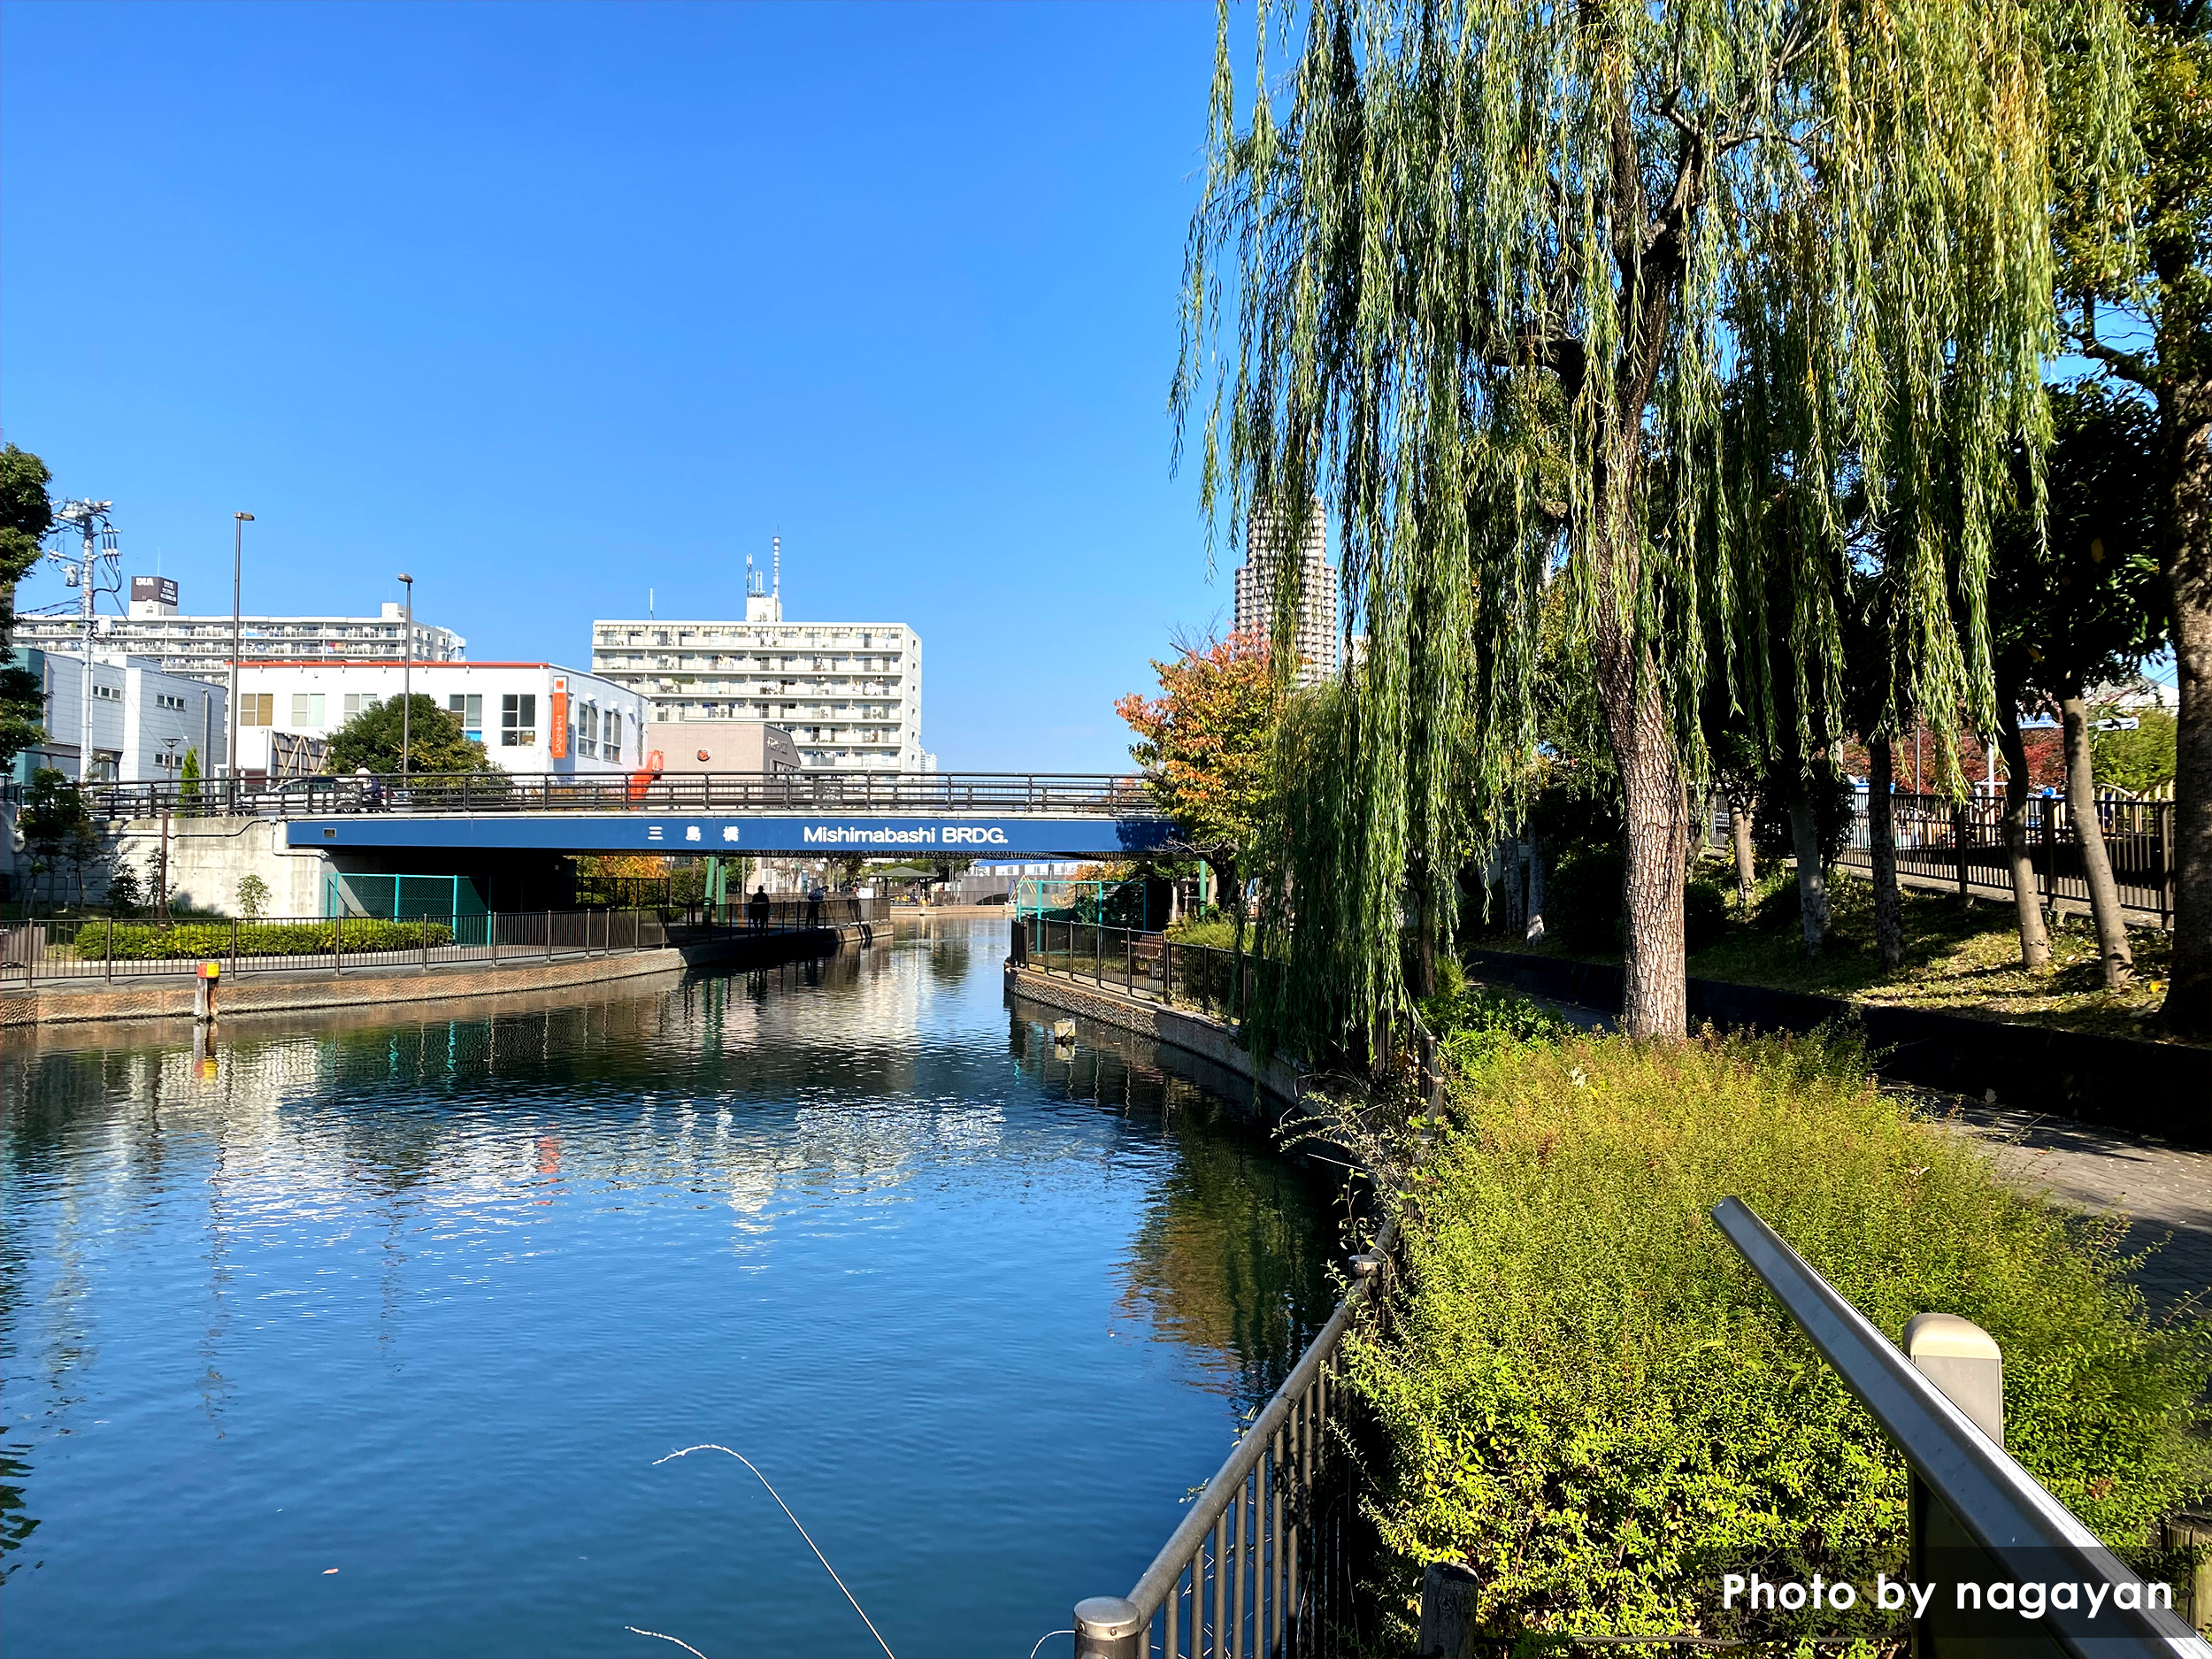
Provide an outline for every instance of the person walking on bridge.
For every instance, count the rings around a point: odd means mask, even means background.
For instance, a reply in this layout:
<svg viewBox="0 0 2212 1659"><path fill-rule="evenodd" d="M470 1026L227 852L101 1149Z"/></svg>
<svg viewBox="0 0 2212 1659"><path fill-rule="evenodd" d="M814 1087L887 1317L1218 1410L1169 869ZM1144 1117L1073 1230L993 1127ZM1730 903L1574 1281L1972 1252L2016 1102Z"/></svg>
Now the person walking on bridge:
<svg viewBox="0 0 2212 1659"><path fill-rule="evenodd" d="M764 885L757 888L748 903L747 909L750 930L757 933L765 932L767 926L771 904Z"/></svg>

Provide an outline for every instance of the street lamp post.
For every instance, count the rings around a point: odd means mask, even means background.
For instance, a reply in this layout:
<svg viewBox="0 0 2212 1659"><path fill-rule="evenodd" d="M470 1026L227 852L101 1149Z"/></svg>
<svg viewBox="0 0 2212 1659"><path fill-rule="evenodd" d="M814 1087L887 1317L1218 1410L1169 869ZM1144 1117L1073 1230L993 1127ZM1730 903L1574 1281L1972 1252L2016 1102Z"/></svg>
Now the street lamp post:
<svg viewBox="0 0 2212 1659"><path fill-rule="evenodd" d="M411 599L412 576L403 572L398 576L405 589L404 619L405 637L403 648L403 746L400 769L403 777L410 767L411 701L411 694L413 640Z"/></svg>
<svg viewBox="0 0 2212 1659"><path fill-rule="evenodd" d="M240 660L242 637L241 607L242 569L242 524L254 520L253 513L240 511L234 513L234 534L233 645L227 716L228 733L227 772L234 791L239 763L240 690Z"/></svg>

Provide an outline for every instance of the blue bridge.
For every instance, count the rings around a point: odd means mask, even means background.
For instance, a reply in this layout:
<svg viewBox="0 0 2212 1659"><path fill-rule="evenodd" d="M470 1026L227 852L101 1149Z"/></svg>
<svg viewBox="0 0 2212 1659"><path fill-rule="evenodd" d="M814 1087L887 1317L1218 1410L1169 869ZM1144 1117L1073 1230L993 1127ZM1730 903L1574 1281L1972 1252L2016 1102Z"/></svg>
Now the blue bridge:
<svg viewBox="0 0 2212 1659"><path fill-rule="evenodd" d="M334 854L634 854L921 858L940 856L1010 860L1127 857L1163 849L1172 833L1140 777L1107 774L822 772L782 774L720 773L682 775L476 774L304 778L268 784L228 780L95 787L94 809L110 818L144 818L159 815L253 817L283 819L288 846Z"/></svg>

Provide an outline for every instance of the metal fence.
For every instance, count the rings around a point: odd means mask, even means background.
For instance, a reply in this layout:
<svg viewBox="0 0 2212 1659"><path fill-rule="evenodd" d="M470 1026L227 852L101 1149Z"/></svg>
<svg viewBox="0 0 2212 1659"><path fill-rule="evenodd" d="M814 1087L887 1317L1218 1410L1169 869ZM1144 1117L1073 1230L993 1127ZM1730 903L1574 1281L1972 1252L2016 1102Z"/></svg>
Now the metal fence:
<svg viewBox="0 0 2212 1659"><path fill-rule="evenodd" d="M0 926L0 983L194 975L204 960L223 963L227 973L326 972L337 975L373 968L614 955L663 948L678 941L664 912L595 909L390 918L353 916L256 918L58 918Z"/></svg>
<svg viewBox="0 0 2212 1659"><path fill-rule="evenodd" d="M879 926L892 914L892 900L880 896L826 895L820 899L769 900L764 905L741 897L733 897L721 906L701 903L667 907L662 913L688 927L713 929L718 934L749 932L783 933L852 925Z"/></svg>
<svg viewBox="0 0 2212 1659"><path fill-rule="evenodd" d="M1393 1228L1386 1223L1373 1248L1352 1258L1349 1292L1127 1595L1088 1598L1074 1609L1077 1659L1252 1659L1344 1650L1356 1594L1353 1529L1356 1517L1353 1463L1344 1445L1336 1401L1344 1340L1359 1318L1377 1317Z"/></svg>
<svg viewBox="0 0 2212 1659"><path fill-rule="evenodd" d="M792 773L489 773L316 777L266 781L249 778L92 784L83 793L95 815L111 819L175 816L317 817L361 812L457 813L741 810L1034 812L1118 817L1156 811L1144 780L1135 775L968 772L805 772ZM7 798L19 798L19 786L9 785Z"/></svg>
<svg viewBox="0 0 2212 1659"><path fill-rule="evenodd" d="M1017 964L1047 973L1084 980L1133 996L1145 995L1170 1006L1188 1007L1234 1020L1249 1006L1256 975L1274 970L1271 962L1215 947L1179 943L1161 933L1078 920L1059 920L1033 915L1018 918L1012 930L1012 956Z"/></svg>
<svg viewBox="0 0 2212 1659"><path fill-rule="evenodd" d="M1950 887L1963 894L2008 901L2011 895L2011 872L2002 841L2002 802L1978 796L1958 805L1937 795L1893 795L1899 878L1914 885ZM2112 800L2098 803L2098 817L2123 905L2143 921L2170 926L2173 910L2173 803ZM2034 795L2026 803L2028 849L2044 905L2086 909L2089 896L2082 850L2072 814L2062 798ZM1865 796L1858 796L1849 839L1839 862L1848 868L1870 871L1871 858ZM1725 807L1719 813L1718 833L1726 837Z"/></svg>

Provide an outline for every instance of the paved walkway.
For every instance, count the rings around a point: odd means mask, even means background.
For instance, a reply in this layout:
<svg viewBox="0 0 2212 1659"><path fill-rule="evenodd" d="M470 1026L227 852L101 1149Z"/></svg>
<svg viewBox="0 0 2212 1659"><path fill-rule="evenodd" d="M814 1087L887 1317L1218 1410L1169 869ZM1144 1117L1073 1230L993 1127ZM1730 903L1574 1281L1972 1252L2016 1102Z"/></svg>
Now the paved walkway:
<svg viewBox="0 0 2212 1659"><path fill-rule="evenodd" d="M2174 1146L2156 1139L2016 1110L1914 1091L1930 1116L1981 1144L2004 1178L2070 1210L2126 1217L2129 1224L2121 1246L2124 1254L2156 1247L2128 1276L2143 1291L2154 1318L2193 1303L2198 1313L2212 1316L2212 1151Z"/></svg>

